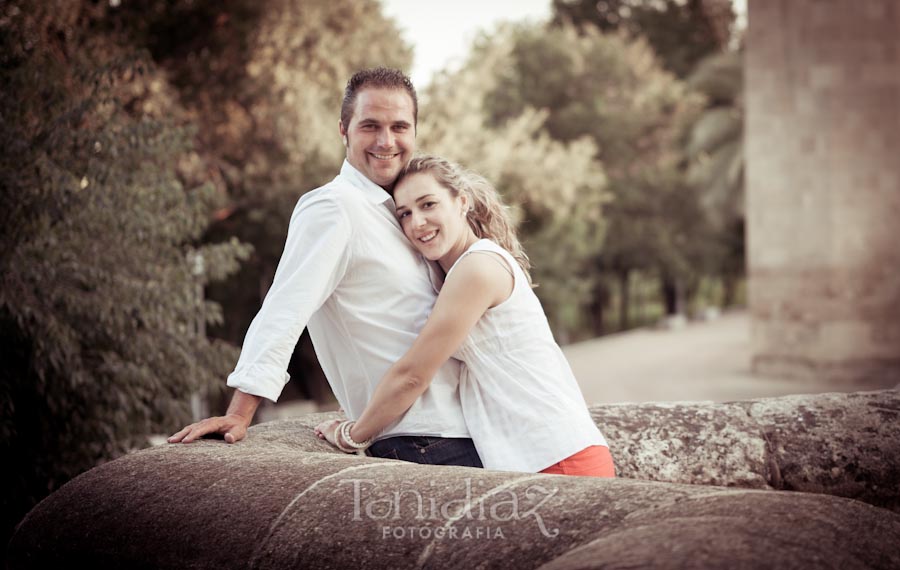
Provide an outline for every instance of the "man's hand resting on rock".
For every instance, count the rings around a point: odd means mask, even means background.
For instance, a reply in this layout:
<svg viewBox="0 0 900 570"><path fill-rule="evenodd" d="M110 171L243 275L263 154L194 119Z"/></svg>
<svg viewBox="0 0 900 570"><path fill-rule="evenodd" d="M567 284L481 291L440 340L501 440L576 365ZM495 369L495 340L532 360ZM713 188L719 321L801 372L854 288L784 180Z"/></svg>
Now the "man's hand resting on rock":
<svg viewBox="0 0 900 570"><path fill-rule="evenodd" d="M226 442L230 444L244 439L260 401L261 397L245 393L238 389L234 391L231 403L225 415L208 418L198 422L190 424L167 439L168 443L190 443L205 435L215 433L223 435Z"/></svg>
<svg viewBox="0 0 900 570"><path fill-rule="evenodd" d="M227 443L234 443L243 439L246 435L250 422L247 418L234 414L223 416L211 417L187 426L167 439L168 443L190 443L205 435L215 433L222 434Z"/></svg>

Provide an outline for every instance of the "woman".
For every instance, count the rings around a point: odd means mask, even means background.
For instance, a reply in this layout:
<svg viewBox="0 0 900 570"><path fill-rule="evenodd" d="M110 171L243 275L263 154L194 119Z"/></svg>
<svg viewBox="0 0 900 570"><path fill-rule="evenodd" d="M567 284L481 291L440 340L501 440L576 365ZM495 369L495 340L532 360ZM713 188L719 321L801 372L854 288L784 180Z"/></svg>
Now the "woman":
<svg viewBox="0 0 900 570"><path fill-rule="evenodd" d="M415 157L402 173L394 188L395 209L404 234L425 258L438 263L447 275L431 315L412 347L382 378L366 409L355 422L331 420L317 426L316 433L346 452L364 449L375 436L404 413L425 390L438 367L451 356L461 361L460 396L463 413L476 448L486 469L608 477L614 477L614 466L605 440L593 422L566 359L555 342L540 304L532 290L528 263L506 211L494 189L486 180L436 156Z"/></svg>

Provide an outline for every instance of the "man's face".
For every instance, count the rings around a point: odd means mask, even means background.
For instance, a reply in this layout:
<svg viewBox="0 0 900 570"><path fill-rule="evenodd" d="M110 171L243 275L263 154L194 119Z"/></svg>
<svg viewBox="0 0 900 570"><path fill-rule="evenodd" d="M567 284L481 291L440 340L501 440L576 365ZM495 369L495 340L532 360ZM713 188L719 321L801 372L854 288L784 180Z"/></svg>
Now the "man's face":
<svg viewBox="0 0 900 570"><path fill-rule="evenodd" d="M342 136L346 137L347 159L350 164L375 183L387 190L391 189L401 169L407 164L415 150L415 131L412 99L404 90L387 88L365 88L357 94L354 110L349 125L340 124Z"/></svg>

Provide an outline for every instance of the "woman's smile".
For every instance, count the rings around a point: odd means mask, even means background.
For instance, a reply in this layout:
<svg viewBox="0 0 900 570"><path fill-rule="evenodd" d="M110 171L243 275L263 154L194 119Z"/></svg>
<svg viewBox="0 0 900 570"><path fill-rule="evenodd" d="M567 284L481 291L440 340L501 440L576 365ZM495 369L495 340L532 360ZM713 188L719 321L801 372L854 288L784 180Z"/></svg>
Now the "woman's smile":
<svg viewBox="0 0 900 570"><path fill-rule="evenodd" d="M416 239L420 242L426 244L432 241L438 234L440 230L432 230L424 234L419 235Z"/></svg>
<svg viewBox="0 0 900 570"><path fill-rule="evenodd" d="M397 215L404 233L408 239L421 254L431 261L438 261L446 272L455 261L476 239L466 219L469 198L464 195L454 195L432 175L428 173L417 173L402 178L393 189Z"/></svg>

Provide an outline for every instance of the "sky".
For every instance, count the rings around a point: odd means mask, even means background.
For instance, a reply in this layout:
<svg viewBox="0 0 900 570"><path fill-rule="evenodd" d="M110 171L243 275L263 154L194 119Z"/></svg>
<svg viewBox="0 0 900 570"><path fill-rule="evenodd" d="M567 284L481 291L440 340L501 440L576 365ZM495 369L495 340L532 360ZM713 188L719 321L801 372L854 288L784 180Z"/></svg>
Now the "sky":
<svg viewBox="0 0 900 570"><path fill-rule="evenodd" d="M551 0L456 0L452 1L404 0L382 0L384 12L398 22L405 40L414 47L414 61L410 76L420 92L429 83L434 73L446 67L458 66L462 63L472 43L480 31L491 31L501 21L547 21L551 13ZM745 24L746 0L733 0L739 25Z"/></svg>
<svg viewBox="0 0 900 570"><path fill-rule="evenodd" d="M428 83L435 72L449 66L460 65L468 52L470 46L480 31L491 31L500 21L544 21L550 18L552 0L465 0L443 1L411 0L381 0L385 13L396 20L406 41L414 47L414 62L410 75L418 90L422 90Z"/></svg>

